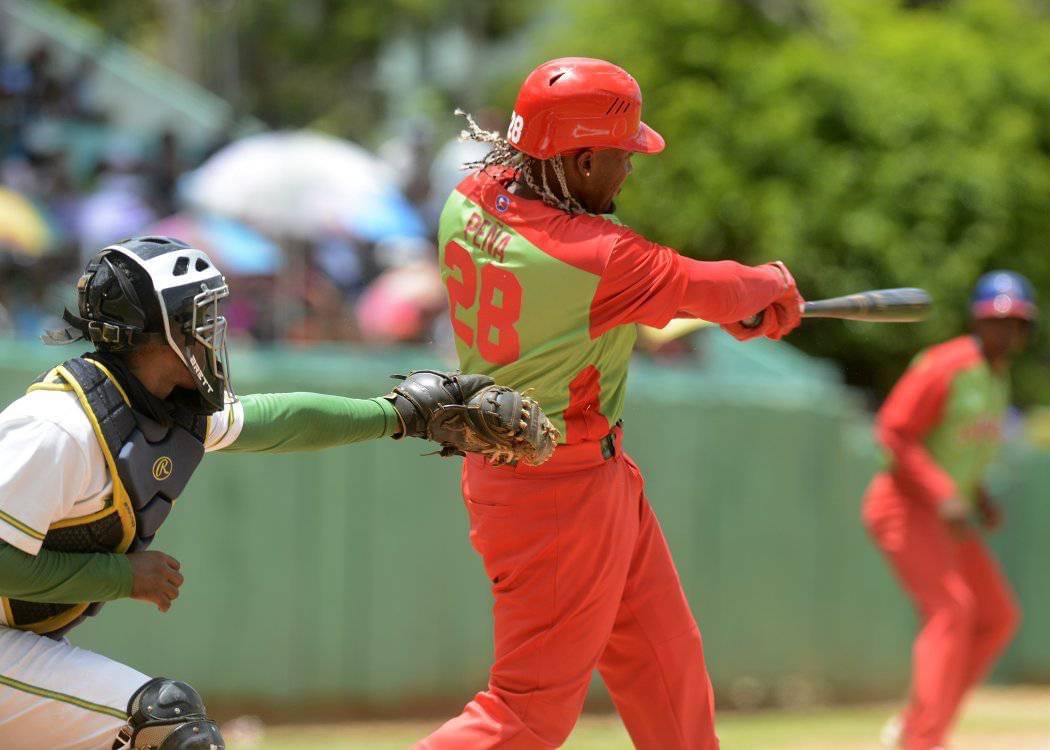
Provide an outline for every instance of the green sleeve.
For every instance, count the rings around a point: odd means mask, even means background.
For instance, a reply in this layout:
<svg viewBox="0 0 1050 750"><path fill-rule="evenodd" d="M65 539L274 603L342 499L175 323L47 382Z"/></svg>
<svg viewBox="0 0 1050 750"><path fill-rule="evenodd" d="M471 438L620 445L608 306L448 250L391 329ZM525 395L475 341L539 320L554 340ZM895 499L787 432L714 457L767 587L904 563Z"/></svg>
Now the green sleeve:
<svg viewBox="0 0 1050 750"><path fill-rule="evenodd" d="M132 574L130 562L124 554L98 553L68 553L41 549L37 556L30 555L13 546L0 541L0 596L36 602L72 604L97 601L110 601L130 596L132 589Z"/></svg>
<svg viewBox="0 0 1050 750"><path fill-rule="evenodd" d="M224 451L231 452L288 452L314 450L391 436L400 431L400 420L391 403L383 398L357 399L311 393L284 393L280 394L252 394L241 398L244 414L244 422L238 438Z"/></svg>

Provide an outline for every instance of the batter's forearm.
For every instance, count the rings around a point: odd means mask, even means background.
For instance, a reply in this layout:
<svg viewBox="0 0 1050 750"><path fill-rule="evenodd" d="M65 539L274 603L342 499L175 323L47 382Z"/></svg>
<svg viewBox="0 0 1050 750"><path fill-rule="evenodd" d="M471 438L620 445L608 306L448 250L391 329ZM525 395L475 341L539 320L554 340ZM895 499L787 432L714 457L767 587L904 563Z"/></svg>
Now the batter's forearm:
<svg viewBox="0 0 1050 750"><path fill-rule="evenodd" d="M241 452L289 452L315 450L391 436L400 431L400 421L391 404L383 399L356 399L313 393L282 393L278 394L254 394L241 397L244 413L244 423L238 438L224 451Z"/></svg>
<svg viewBox="0 0 1050 750"><path fill-rule="evenodd" d="M130 563L125 555L106 553L66 553L43 549L36 555L31 555L0 541L0 596L35 602L69 604L99 601L110 601L130 596L132 589L132 576Z"/></svg>
<svg viewBox="0 0 1050 750"><path fill-rule="evenodd" d="M706 262L682 257L681 271L686 277L685 291L678 315L698 318L716 323L731 323L743 320L764 309L779 297L787 287L787 279L774 265L752 267L729 261Z"/></svg>

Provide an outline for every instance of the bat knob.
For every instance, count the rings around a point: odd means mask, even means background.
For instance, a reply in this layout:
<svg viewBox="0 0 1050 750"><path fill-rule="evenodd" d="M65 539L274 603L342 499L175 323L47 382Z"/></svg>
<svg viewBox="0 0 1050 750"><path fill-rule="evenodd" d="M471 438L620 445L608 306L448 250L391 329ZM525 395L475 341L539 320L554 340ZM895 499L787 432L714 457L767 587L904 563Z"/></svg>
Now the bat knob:
<svg viewBox="0 0 1050 750"><path fill-rule="evenodd" d="M762 324L764 317L764 310L757 313L739 322L744 328L751 329L756 328Z"/></svg>

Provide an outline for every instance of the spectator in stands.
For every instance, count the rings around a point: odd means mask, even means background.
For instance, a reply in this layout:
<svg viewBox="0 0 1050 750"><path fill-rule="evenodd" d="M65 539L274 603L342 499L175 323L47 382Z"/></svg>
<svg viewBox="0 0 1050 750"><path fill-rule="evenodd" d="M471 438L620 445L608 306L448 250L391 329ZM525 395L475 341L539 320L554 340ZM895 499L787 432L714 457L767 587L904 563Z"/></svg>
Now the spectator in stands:
<svg viewBox="0 0 1050 750"><path fill-rule="evenodd" d="M98 61L111 41L106 39L70 66L61 66L56 50L40 43L18 58L6 44L0 27L0 185L17 191L38 205L55 236L44 262L0 250L0 335L30 335L40 327L39 310L62 305L47 298L56 281L77 273L81 248L96 248L140 233L159 218L179 212L176 184L183 175L232 139L232 131L221 134L212 148L189 159L175 129L156 134L129 134L107 126L108 112L94 96ZM427 239L376 242L374 237L354 237L344 232L285 249L290 264L300 270L280 285L262 275L242 280L243 299L230 299L232 331L262 341L366 341L377 344L433 341L433 326L448 323L441 300L434 247ZM416 119L383 149L405 196L420 209L426 203L435 171L431 169L432 131L428 123Z"/></svg>
<svg viewBox="0 0 1050 750"><path fill-rule="evenodd" d="M149 202L147 179L143 173L142 156L136 143L127 137L113 136L103 162L100 166L95 190L85 197L79 211L78 234L84 262L98 248L136 234L159 218Z"/></svg>
<svg viewBox="0 0 1050 750"><path fill-rule="evenodd" d="M179 150L178 138L173 130L167 129L160 136L157 152L148 169L151 202L159 215L166 216L176 212L176 193L177 181L184 171L184 167Z"/></svg>

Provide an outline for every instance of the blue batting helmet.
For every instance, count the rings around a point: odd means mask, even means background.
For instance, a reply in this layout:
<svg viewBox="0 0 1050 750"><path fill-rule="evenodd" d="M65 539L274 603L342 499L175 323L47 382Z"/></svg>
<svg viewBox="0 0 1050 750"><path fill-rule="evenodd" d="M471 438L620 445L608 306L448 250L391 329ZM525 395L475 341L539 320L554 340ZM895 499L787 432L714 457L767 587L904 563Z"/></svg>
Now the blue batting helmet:
<svg viewBox="0 0 1050 750"><path fill-rule="evenodd" d="M997 270L985 274L980 277L973 291L970 310L974 319L997 318L1018 318L1030 321L1035 320L1038 314L1034 292L1031 283L1022 275L1013 271Z"/></svg>

